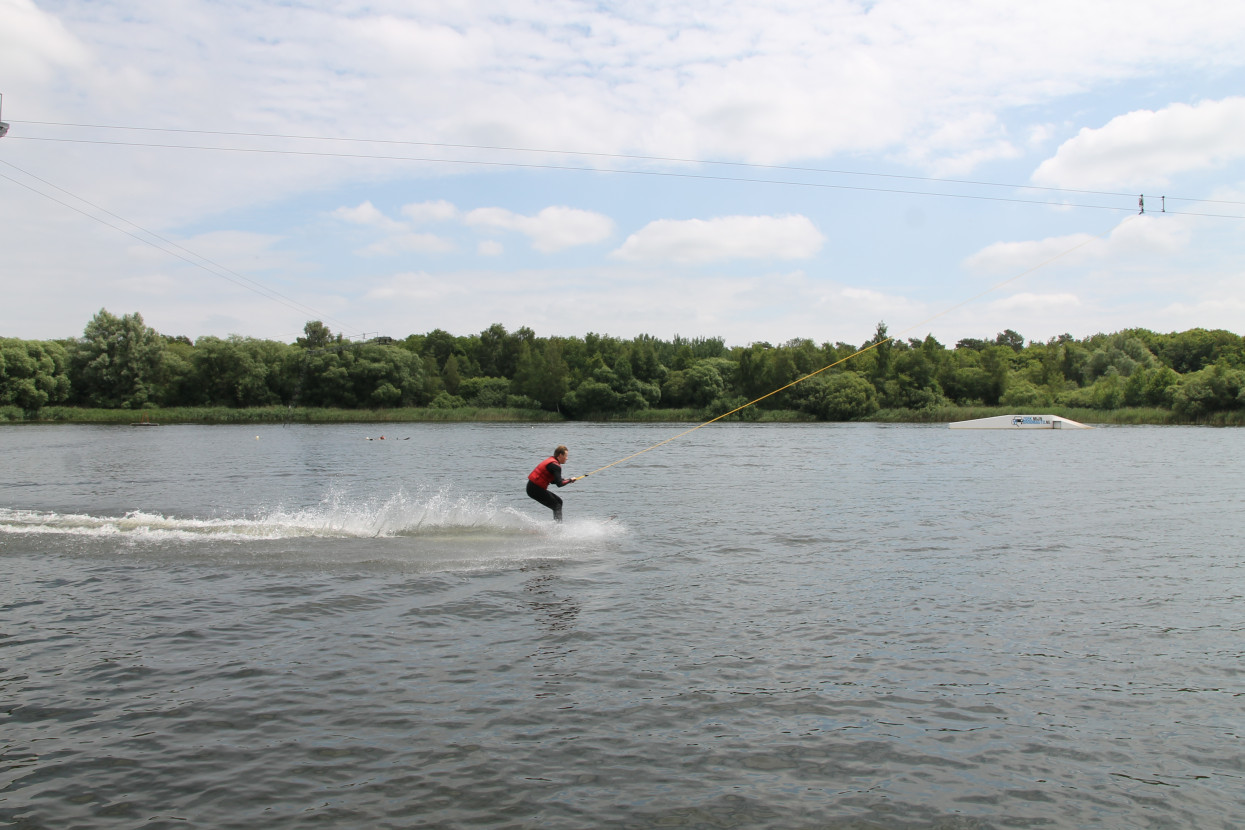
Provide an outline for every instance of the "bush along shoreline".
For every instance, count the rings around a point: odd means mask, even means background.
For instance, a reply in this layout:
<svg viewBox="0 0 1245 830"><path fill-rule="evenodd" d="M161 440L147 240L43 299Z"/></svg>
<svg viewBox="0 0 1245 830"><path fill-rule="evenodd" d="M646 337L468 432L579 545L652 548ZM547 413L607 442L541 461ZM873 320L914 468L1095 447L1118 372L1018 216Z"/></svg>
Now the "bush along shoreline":
<svg viewBox="0 0 1245 830"><path fill-rule="evenodd" d="M120 426L308 424L535 423L561 423L570 420L563 415L536 410L496 409L464 407L452 409L408 408L384 410L357 410L277 407L232 409L218 407L133 410L48 407L29 413L12 406L0 408L0 424L91 424ZM1245 411L1210 413L1198 419L1183 418L1172 411L1153 408L1125 408L1108 411L1065 407L1053 413L1032 411L1028 414L1056 414L1092 425L1160 425L1245 426ZM936 424L1022 412L1004 407L945 407L923 410L882 409L852 422ZM601 414L576 420L597 423L703 423L717 417L713 414L686 409L678 410L650 409L632 413ZM809 423L818 421L807 413L791 410L765 410L750 418L745 411L719 421L761 423Z"/></svg>
<svg viewBox="0 0 1245 830"><path fill-rule="evenodd" d="M0 338L0 422L227 423L647 421L702 422L732 411L729 420L768 422L828 421L937 422L1015 413L1055 413L1087 423L1245 425L1245 338L1228 331L1199 329L1163 334L1139 328L1075 339L1069 333L1040 343L1008 329L989 339L965 338L949 347L932 338L891 339L883 322L863 345L796 338L777 345L761 342L729 347L721 338L619 338L591 333L580 337L541 337L526 327L510 332L498 323L475 335L458 336L442 331L350 342L313 320L294 344L236 336L190 338L157 333L136 313L118 317L101 309L78 338L44 341Z"/></svg>

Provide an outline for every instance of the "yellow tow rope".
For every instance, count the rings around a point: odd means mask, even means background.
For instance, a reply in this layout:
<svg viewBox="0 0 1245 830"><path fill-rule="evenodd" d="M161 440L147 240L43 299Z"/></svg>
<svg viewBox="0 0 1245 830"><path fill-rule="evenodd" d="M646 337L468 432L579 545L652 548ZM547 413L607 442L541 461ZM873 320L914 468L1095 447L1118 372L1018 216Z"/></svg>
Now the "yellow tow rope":
<svg viewBox="0 0 1245 830"><path fill-rule="evenodd" d="M1044 267L1098 239L1106 236L1116 229L1137 217L1133 214L1122 222L1063 251L1032 267L988 288L983 291L889 337L864 347L850 355L812 372L770 392L709 420L688 429L658 443L619 459L580 476L574 477L573 482L622 463L670 443L682 437L754 405L770 397L880 346L885 343L894 341L897 337L922 326L1007 285Z"/></svg>

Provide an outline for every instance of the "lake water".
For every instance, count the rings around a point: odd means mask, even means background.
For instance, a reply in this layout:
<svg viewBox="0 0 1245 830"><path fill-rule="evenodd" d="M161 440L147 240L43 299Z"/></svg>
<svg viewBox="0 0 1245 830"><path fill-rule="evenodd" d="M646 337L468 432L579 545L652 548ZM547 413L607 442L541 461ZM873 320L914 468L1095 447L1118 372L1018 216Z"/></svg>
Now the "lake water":
<svg viewBox="0 0 1245 830"><path fill-rule="evenodd" d="M1239 828L1245 825L1245 556L1245 430L1125 427L1078 431L953 431L941 426L712 424L564 488L566 523L522 495L526 473L558 443L570 445L569 475L597 469L681 433L681 425L0 426L0 822L21 828L1018 828Z"/></svg>

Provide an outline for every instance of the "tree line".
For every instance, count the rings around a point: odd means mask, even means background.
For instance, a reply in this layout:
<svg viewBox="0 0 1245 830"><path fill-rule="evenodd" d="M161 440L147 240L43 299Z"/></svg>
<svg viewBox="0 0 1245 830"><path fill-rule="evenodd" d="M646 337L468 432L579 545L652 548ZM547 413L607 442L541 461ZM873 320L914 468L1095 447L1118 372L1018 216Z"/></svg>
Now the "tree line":
<svg viewBox="0 0 1245 830"><path fill-rule="evenodd" d="M76 339L41 341L0 338L0 405L32 413L52 404L93 408L301 406L351 409L404 407L541 409L580 419L623 415L649 409L677 409L714 417L768 394L744 417L758 417L763 410L793 410L818 420L863 419L880 410L920 410L943 406L1003 406L1023 411L1067 407L1109 410L1135 406L1168 409L1194 421L1211 413L1245 410L1245 338L1224 330L1195 329L1164 334L1138 328L1075 339L1069 333L1043 342L1029 341L1010 328L991 339L962 339L949 349L934 338L891 340L883 322L863 345L795 339L776 345L764 342L728 347L721 338L620 338L590 333L582 337L540 337L525 326L512 333L496 323L478 334L457 336L440 329L402 339L345 340L319 321L310 321L293 344L239 336L190 338L160 334L145 324L139 312L118 317L101 309ZM782 388L831 364L839 364L796 385Z"/></svg>

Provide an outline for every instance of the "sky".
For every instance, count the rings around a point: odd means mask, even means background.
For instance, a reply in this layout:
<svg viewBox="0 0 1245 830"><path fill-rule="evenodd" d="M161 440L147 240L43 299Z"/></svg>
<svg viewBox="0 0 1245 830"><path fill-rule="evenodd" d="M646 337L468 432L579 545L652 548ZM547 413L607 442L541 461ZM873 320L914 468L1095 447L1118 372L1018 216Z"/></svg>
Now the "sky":
<svg viewBox="0 0 1245 830"><path fill-rule="evenodd" d="M930 0L466 1L386 0L0 0L0 118L11 127L0 148L0 337L76 338L97 311L140 314L156 331L173 336L244 336L292 342L313 319L350 338L529 327L539 336L722 337L729 346L794 339L862 344L882 322L899 338L991 338L1008 328L1034 341L1142 327L1165 333L1199 327L1245 332L1245 3L1197 0L1010 3Z"/></svg>

